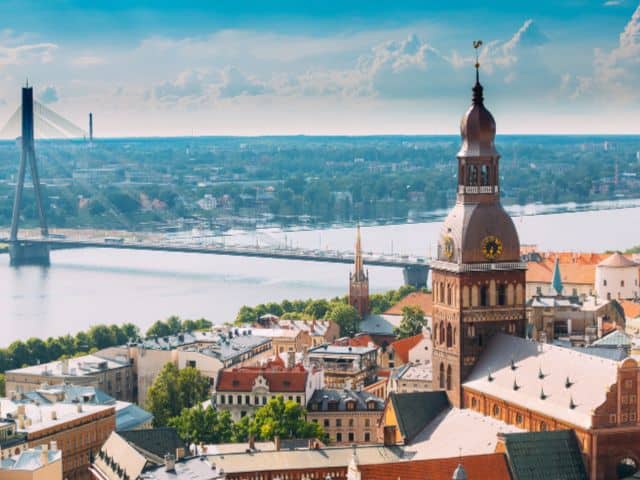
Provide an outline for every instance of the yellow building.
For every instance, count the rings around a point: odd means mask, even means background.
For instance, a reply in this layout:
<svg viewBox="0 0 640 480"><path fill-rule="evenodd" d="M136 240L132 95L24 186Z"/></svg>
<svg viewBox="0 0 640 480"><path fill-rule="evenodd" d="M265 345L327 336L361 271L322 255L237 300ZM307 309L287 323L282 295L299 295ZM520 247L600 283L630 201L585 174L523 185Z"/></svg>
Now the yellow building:
<svg viewBox="0 0 640 480"><path fill-rule="evenodd" d="M62 452L53 445L49 448L46 444L41 446L23 451L4 460L0 461L0 480L63 480L62 459Z"/></svg>

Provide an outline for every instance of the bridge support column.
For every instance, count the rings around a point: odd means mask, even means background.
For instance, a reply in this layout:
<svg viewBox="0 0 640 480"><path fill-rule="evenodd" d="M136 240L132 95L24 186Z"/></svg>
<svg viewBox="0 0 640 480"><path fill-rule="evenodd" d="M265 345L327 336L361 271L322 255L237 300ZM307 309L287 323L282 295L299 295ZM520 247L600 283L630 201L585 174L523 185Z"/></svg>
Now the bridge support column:
<svg viewBox="0 0 640 480"><path fill-rule="evenodd" d="M409 285L413 286L417 288L423 288L427 286L427 282L429 271L429 266L425 265L408 265L403 268L403 273L404 281L405 285Z"/></svg>
<svg viewBox="0 0 640 480"><path fill-rule="evenodd" d="M49 266L50 264L49 246L45 244L25 241L20 241L9 244L10 266L36 265L39 266Z"/></svg>

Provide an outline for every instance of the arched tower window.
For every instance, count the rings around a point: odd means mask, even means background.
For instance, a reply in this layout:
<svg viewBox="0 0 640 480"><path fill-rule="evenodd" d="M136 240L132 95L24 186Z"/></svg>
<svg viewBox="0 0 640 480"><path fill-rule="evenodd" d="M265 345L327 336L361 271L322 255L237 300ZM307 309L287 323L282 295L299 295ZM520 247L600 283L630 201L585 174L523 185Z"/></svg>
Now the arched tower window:
<svg viewBox="0 0 640 480"><path fill-rule="evenodd" d="M443 320L440 324L440 334L439 341L440 339L440 344L443 344L445 341L445 329L444 322Z"/></svg>
<svg viewBox="0 0 640 480"><path fill-rule="evenodd" d="M446 388L447 390L451 390L452 388L452 369L451 365L448 365L447 369Z"/></svg>
<svg viewBox="0 0 640 480"><path fill-rule="evenodd" d="M447 304L450 305L452 304L452 288L450 284L448 284L447 287Z"/></svg>
<svg viewBox="0 0 640 480"><path fill-rule="evenodd" d="M480 185L485 186L489 185L489 169L487 165L483 165L481 166L480 175Z"/></svg>
<svg viewBox="0 0 640 480"><path fill-rule="evenodd" d="M488 286L484 285L483 284L480 288L480 298L479 300L480 306L487 307L489 304Z"/></svg>
<svg viewBox="0 0 640 480"><path fill-rule="evenodd" d="M469 168L469 186L473 186L477 185L478 181L478 167L472 164Z"/></svg>
<svg viewBox="0 0 640 480"><path fill-rule="evenodd" d="M444 303L444 284L445 283L441 282L439 284L439 299L440 303Z"/></svg>
<svg viewBox="0 0 640 480"><path fill-rule="evenodd" d="M446 332L446 343L447 347L451 347L453 343L453 335L451 323L447 323Z"/></svg>
<svg viewBox="0 0 640 480"><path fill-rule="evenodd" d="M443 363L441 363L440 366L440 371L439 380L440 388L443 389L445 388L445 368Z"/></svg>
<svg viewBox="0 0 640 480"><path fill-rule="evenodd" d="M506 304L506 285L504 284L499 284L497 288L497 304L501 306L507 305Z"/></svg>

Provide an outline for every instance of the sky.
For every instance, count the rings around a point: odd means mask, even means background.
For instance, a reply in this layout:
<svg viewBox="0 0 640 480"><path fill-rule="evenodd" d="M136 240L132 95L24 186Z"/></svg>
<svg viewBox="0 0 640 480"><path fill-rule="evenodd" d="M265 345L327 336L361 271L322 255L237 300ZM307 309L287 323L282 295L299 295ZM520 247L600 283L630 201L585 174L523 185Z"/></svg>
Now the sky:
<svg viewBox="0 0 640 480"><path fill-rule="evenodd" d="M469 106L474 76L473 40L484 40L479 53L486 105L496 117L498 133L570 133L639 134L640 130L640 7L638 0L560 0L471 2L463 1L262 0L170 1L3 0L0 4L0 127L17 108L22 84L28 79L40 102L86 129L88 112L93 112L96 136L276 135L457 134L460 117Z"/></svg>

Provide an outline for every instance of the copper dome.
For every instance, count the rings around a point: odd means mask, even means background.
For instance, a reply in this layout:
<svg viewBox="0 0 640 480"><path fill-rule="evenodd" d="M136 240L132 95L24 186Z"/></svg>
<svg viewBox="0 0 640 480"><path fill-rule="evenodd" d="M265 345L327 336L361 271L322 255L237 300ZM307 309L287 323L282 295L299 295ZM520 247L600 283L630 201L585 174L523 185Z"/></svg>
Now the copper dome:
<svg viewBox="0 0 640 480"><path fill-rule="evenodd" d="M461 148L457 156L462 157L497 156L499 155L495 148L496 124L492 115L486 108L483 103L483 88L478 80L473 88L473 93L472 104L463 116L461 120L460 129L462 140Z"/></svg>

